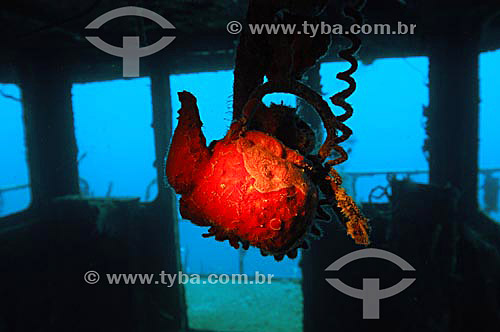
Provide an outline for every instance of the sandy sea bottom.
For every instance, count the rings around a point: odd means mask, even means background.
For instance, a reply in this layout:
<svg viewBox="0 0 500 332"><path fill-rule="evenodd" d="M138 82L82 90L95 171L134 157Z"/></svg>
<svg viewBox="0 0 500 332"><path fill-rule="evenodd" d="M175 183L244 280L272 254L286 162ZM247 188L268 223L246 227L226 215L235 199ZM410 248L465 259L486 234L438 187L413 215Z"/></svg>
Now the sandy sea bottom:
<svg viewBox="0 0 500 332"><path fill-rule="evenodd" d="M302 292L299 280L274 280L269 284L216 284L202 283L207 279L201 279L201 284L186 284L185 286L188 308L189 328L215 331L254 332L272 331L277 332L298 332L302 330Z"/></svg>

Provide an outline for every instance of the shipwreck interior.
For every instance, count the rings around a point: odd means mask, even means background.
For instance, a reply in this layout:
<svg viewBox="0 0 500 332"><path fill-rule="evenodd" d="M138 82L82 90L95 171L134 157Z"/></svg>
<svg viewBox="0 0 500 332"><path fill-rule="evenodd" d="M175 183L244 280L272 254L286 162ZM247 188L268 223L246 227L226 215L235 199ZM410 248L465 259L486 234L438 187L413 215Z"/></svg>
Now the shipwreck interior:
<svg viewBox="0 0 500 332"><path fill-rule="evenodd" d="M173 134L176 128L177 94L181 75L226 71L231 78L232 95L212 96L230 104L224 115L228 125L246 117L245 104L265 81L284 82L287 74L318 95L325 95L325 74L329 65L347 62L338 52L349 48L353 40L335 35L322 35L291 42L288 34L251 34L247 29L235 34L227 32L227 22L265 23L318 22L348 26L353 23L343 10L354 1L334 0L138 0L85 0L74 2L43 0L18 0L0 5L0 99L15 101L21 109L28 183L0 183L0 213L3 194L29 190L29 207L0 216L0 332L23 331L223 331L216 328L200 328L190 320L185 284L88 284L83 277L89 271L99 271L100 276L110 273L150 274L188 272L179 235L180 219L178 197L167 181L164 168ZM396 25L400 22L417 25L414 34L360 34L361 47L355 54L356 64L367 67L381 59L423 57L429 65L425 77L429 103L423 107L425 141L422 147L428 169L396 172L346 172L348 191L370 223L370 247L384 249L405 258L416 270L408 272L375 258L353 263L350 268L333 273L324 270L335 260L364 246L346 235L345 226L337 220L322 225L322 235L293 261L301 276L297 285L301 296L290 290L270 303L249 303L248 308L265 306L262 311L278 312L269 328L259 327L250 331L292 331L275 327L294 319L300 321L298 331L354 331L385 328L389 331L500 331L500 227L498 216L499 168L479 168L480 75L479 56L500 49L500 3L496 0L458 2L449 0L369 0L359 9L364 22ZM79 167L84 157L75 132L75 87L91 83L124 80L124 59L104 52L85 39L95 35L113 45L122 45L124 36L139 36L144 47L166 36L176 36L170 45L152 55L140 58L140 79L149 79L145 88L151 101L150 122L151 146L136 148L154 151L153 176L144 198L114 195L112 183L108 185L106 194L92 195ZM380 319L362 319L361 300L343 295L324 280L327 276L343 279L353 287L362 287L363 278L380 278L383 288L409 277L417 279L405 292L381 302ZM102 14L124 6L137 6L151 10L172 22L176 29L165 29L149 19L136 16L116 18L92 31L84 28ZM312 103L291 96L292 106L298 108L298 116L315 132L319 142L312 149L321 154L320 144L329 136ZM378 186L367 196L356 200L356 181L372 176L387 177L387 186ZM302 316L291 318L277 308L289 302L298 304ZM215 312L211 320L239 319L230 309L233 303L226 303L227 311ZM390 106L397 81L376 99ZM182 86L182 90L204 90L204 82L194 82L195 87ZM290 53L303 61L289 70ZM388 150L377 138L373 138L373 150ZM116 162L126 164L139 157L131 153ZM370 125L387 131L383 117ZM15 86L20 95L13 94L5 86ZM291 93L287 89L278 87L275 92ZM92 100L91 92L80 98ZM8 123L0 123L0 128L7 130ZM202 239L207 247L214 240ZM94 129L89 121L89 136ZM386 201L374 199L380 194ZM134 174L143 172L138 166Z"/></svg>

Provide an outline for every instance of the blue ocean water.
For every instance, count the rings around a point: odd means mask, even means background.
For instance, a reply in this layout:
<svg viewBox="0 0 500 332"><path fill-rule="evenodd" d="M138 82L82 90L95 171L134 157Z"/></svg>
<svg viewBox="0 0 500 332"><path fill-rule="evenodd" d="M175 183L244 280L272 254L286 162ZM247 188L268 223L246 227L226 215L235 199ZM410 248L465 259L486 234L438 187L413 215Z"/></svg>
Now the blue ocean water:
<svg viewBox="0 0 500 332"><path fill-rule="evenodd" d="M79 165L80 175L89 185L89 194L95 196L138 196L144 201L153 199L156 193L154 185L148 193L147 187L155 179L150 82L148 78L81 84L73 85L73 103L77 142L81 160ZM356 114L347 122L355 133L345 145L350 151L350 158L340 169L346 176L351 172L393 172L426 171L428 167L422 148L424 137L423 106L428 103L427 80L428 60L424 57L377 60L369 65L361 65L355 76L358 82L358 89L350 99ZM231 120L232 84L232 71L214 72L171 76L171 83L174 123L179 104L175 91L189 90L197 97L207 141L221 138L225 133ZM2 162L0 166L0 188L5 189L29 183L25 154L21 103L13 99L21 98L18 86L5 84L0 86L0 134ZM500 72L500 50L480 55L480 169L500 168L499 140L500 100L497 96L498 77ZM180 220L180 232L184 267L188 272L207 273L229 273L238 272L239 253L227 244L200 237L205 230ZM276 264L271 257L263 258L257 250L250 250L245 256L245 273L251 273L256 270L288 277L301 277L296 260L287 260ZM30 200L29 190L23 189L3 191L0 197L0 217L27 208ZM322 85L325 99L346 86L335 79L335 74L348 66L343 63L326 63L321 66ZM355 194L358 201L366 201L371 189L378 185L386 185L385 174L357 178ZM265 102L279 102L283 99L285 104L295 105L295 98L285 95L275 95L267 97ZM412 176L415 181L427 182L427 174ZM492 217L500 221L500 213L492 212ZM482 203L483 190L479 187L479 196ZM480 187L485 179L480 176ZM353 192L348 180L347 188Z"/></svg>

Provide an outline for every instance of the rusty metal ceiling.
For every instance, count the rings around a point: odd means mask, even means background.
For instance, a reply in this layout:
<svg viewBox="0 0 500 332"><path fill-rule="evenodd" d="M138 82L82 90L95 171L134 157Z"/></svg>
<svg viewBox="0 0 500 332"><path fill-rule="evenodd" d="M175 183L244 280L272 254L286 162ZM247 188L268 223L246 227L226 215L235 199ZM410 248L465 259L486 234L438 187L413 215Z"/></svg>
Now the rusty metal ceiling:
<svg viewBox="0 0 500 332"><path fill-rule="evenodd" d="M244 21L247 0L154 0L150 1L102 0L61 1L47 0L18 0L3 4L0 10L0 46L0 82L16 81L11 64L24 56L39 57L56 56L67 66L74 66L79 80L110 79L119 73L120 59L99 50L84 38L90 33L84 28L96 18L112 9L133 5L149 9L161 15L174 25L176 29L167 31L154 22L140 17L124 17L110 21L93 33L110 44L121 46L123 36L141 36L141 44L148 45L166 35L177 36L173 44L161 52L169 64L171 72L224 69L231 66L237 35L231 35L226 30L227 23L233 20ZM482 37L481 46L483 50L500 48L500 19L495 14L500 7L498 0L486 0L461 4L454 1L408 0L369 0L364 11L368 23L394 23L398 21L418 24L417 34L410 36L363 36L365 44L361 56L366 61L379 57L421 55L427 51L427 41L441 21L454 16L467 18L472 22L489 20L489 24ZM324 17L330 22L339 21L340 0L331 1ZM265 0L272 4L281 3L297 6L304 0ZM86 75L99 70L100 75Z"/></svg>

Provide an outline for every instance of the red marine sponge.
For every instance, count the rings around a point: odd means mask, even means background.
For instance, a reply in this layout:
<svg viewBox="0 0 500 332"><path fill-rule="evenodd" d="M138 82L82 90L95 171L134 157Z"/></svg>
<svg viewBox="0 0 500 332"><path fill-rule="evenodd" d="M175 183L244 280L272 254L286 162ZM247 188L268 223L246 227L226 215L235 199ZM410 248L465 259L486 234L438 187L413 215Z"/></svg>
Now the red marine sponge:
<svg viewBox="0 0 500 332"><path fill-rule="evenodd" d="M179 123L173 137L166 164L166 175L171 186L181 195L180 210L182 216L197 225L210 227L205 237L213 236L220 241L228 240L233 247L239 248L240 241L245 249L250 245L260 248L263 254L272 255L279 261L285 254L292 258L297 256L297 248L304 246L303 239L312 224L318 202L318 193L308 174L309 164L300 153L287 147L276 138L260 131L245 131L233 136L231 129L224 139L213 142L208 148L201 129L202 124L200 119L195 97L187 92L182 92L178 94L182 105L179 111Z"/></svg>

